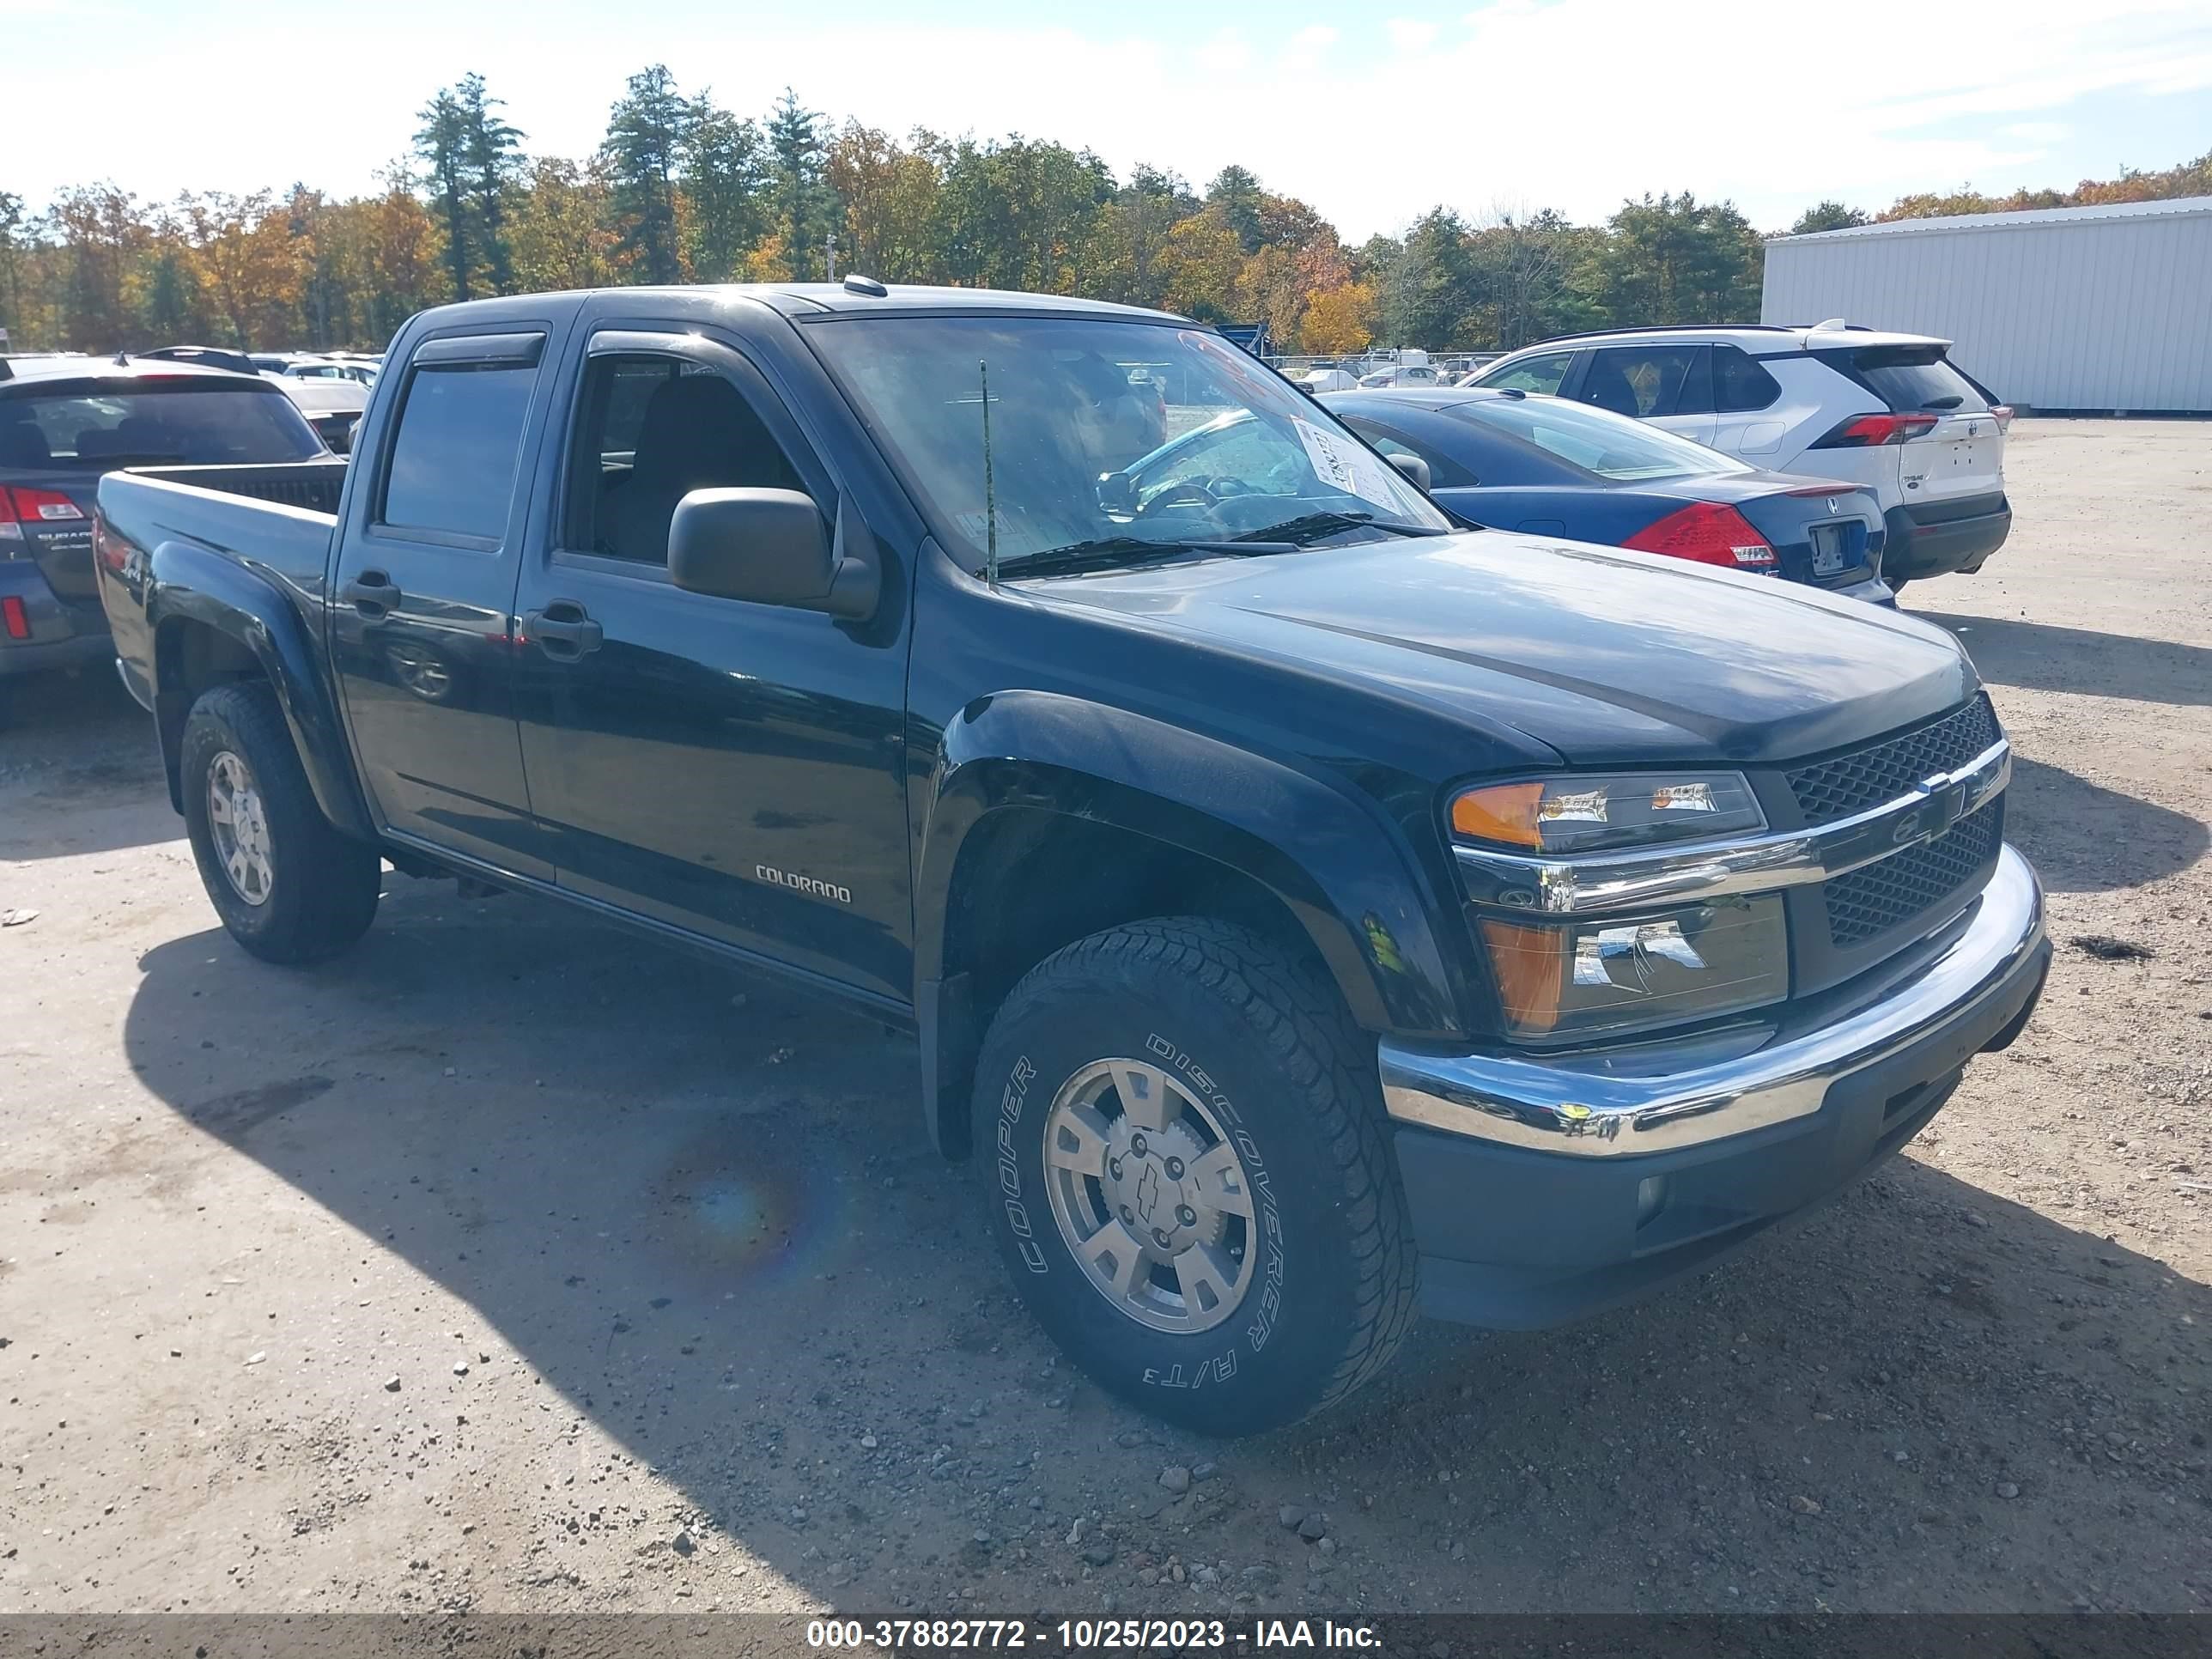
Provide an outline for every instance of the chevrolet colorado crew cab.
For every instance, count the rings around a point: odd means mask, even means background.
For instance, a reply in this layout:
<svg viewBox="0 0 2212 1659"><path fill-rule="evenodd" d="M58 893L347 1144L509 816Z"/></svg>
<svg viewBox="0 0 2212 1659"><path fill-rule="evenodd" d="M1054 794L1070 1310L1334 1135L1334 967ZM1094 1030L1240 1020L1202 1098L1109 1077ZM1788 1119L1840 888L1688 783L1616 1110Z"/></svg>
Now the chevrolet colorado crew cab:
<svg viewBox="0 0 2212 1659"><path fill-rule="evenodd" d="M1589 1312L1700 1265L1838 1189L1927 1124L1977 1053L2009 1043L2035 1006L2049 958L2037 878L2002 837L2010 750L1967 657L1938 629L1824 593L1653 556L1465 527L1311 399L1211 330L1170 315L1040 296L848 282L844 285L617 290L480 301L423 313L397 336L349 462L117 472L100 486L94 554L126 684L153 715L170 786L216 911L246 950L278 963L326 957L370 926L382 865L538 893L763 969L917 1034L922 1131L969 1163L1013 1282L1048 1333L1102 1385L1182 1425L1222 1434L1265 1430L1337 1401L1379 1371L1416 1313L1520 1328Z"/></svg>

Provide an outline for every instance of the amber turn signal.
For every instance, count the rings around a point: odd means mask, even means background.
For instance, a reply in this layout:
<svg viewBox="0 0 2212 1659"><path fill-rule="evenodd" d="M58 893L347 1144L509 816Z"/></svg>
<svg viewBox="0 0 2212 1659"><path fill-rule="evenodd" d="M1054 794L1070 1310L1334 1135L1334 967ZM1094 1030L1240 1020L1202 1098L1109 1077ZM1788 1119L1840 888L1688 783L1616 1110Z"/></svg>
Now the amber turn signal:
<svg viewBox="0 0 2212 1659"><path fill-rule="evenodd" d="M1545 787L1540 781L1496 785L1464 793L1453 799L1450 814L1452 828L1457 835L1474 840L1540 849L1543 843L1537 817Z"/></svg>
<svg viewBox="0 0 2212 1659"><path fill-rule="evenodd" d="M1563 928L1525 926L1486 918L1480 923L1498 983L1501 1002L1510 1024L1524 1035L1550 1032L1559 1019L1570 934Z"/></svg>

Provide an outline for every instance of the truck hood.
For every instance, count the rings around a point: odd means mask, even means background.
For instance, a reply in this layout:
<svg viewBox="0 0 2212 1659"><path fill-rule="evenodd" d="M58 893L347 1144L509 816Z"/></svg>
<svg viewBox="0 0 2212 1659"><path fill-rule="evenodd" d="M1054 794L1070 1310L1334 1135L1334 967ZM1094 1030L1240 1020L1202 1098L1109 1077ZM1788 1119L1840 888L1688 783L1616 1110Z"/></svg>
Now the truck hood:
<svg viewBox="0 0 2212 1659"><path fill-rule="evenodd" d="M1094 607L1231 642L1243 652L1323 670L1523 733L1578 764L1693 758L1774 763L1855 744L1957 706L1978 682L1953 636L1918 620L1783 582L1619 550L1490 531L1243 558L1211 558L1119 572L1020 580L1021 590L1040 599Z"/></svg>

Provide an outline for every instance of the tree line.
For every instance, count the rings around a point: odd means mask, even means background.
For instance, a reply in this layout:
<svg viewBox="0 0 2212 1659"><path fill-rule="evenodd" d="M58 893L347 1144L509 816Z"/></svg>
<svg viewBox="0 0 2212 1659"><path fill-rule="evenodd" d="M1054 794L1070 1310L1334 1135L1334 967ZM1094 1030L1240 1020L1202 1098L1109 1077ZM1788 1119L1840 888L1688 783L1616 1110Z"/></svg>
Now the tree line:
<svg viewBox="0 0 2212 1659"><path fill-rule="evenodd" d="M339 200L302 183L283 193L185 192L171 202L143 202L111 182L66 188L40 213L0 188L0 318L14 348L102 350L186 341L250 348L380 348L405 317L428 305L486 295L633 283L815 280L854 270L891 280L1066 292L1176 311L1209 321L1266 321L1279 349L1333 355L1376 343L1503 349L1577 328L1757 319L1765 239L1731 204L1670 194L1628 202L1601 224L1577 225L1556 211L1496 211L1476 222L1440 205L1395 235L1349 246L1314 209L1230 165L1200 189L1171 170L1139 164L1121 179L1094 152L1024 137L894 136L852 119L837 127L789 90L762 117L742 116L655 64L629 77L594 154L580 159L533 155L481 75L468 74L429 98L408 153L380 173L375 191ZM2212 193L2212 154L2184 166L2057 191L1907 196L1878 216L1831 200L1808 210L1792 233L1905 217Z"/></svg>

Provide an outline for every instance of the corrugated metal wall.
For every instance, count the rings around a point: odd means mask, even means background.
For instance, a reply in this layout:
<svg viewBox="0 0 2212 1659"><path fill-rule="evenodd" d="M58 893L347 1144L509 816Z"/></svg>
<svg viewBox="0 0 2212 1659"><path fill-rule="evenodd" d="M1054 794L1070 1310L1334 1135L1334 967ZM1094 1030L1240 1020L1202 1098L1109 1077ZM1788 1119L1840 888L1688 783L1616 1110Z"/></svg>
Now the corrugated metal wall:
<svg viewBox="0 0 2212 1659"><path fill-rule="evenodd" d="M1954 360L2004 400L2042 409L2212 411L2212 210L2161 216L1790 239L1768 245L1761 320L1803 325L1837 316L1875 327L1929 334L1954 340Z"/></svg>

